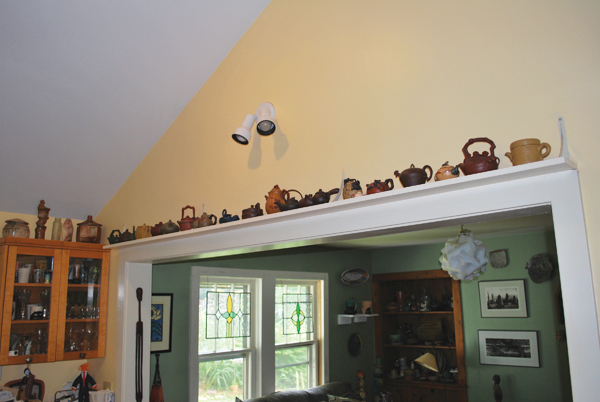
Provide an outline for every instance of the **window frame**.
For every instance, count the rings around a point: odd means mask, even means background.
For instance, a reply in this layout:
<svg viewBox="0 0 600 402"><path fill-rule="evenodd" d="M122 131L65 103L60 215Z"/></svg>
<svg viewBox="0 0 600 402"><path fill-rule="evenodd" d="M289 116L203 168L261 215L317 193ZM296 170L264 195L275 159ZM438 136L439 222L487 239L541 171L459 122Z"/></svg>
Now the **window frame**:
<svg viewBox="0 0 600 402"><path fill-rule="evenodd" d="M245 392L249 398L255 398L273 392L275 388L275 288L278 280L304 280L321 281L315 288L316 296L315 307L319 312L317 330L315 334L316 352L317 384L327 383L329 379L329 356L328 339L329 330L328 323L329 319L328 310L329 303L328 292L328 274L319 272L272 271L232 268L220 268L204 266L192 266L190 278L190 306L189 311L190 333L188 366L190 375L189 386L190 402L197 402L199 361L198 350L198 332L199 324L198 309L199 287L201 278L224 277L254 279L256 284L252 302L252 318L250 349L250 361L248 365L248 372L255 373L272 372L273 375L260 375L250 376L244 384ZM230 353L238 353L241 351L233 351Z"/></svg>

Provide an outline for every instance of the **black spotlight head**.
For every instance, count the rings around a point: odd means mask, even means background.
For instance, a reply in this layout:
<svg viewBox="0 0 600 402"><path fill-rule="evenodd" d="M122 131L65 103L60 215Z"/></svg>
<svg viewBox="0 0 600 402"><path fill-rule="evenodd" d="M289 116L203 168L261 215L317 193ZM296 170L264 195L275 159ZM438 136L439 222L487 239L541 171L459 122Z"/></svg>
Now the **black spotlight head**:
<svg viewBox="0 0 600 402"><path fill-rule="evenodd" d="M275 123L269 120L263 120L257 124L257 133L263 136L267 136L270 135L274 133L276 129Z"/></svg>

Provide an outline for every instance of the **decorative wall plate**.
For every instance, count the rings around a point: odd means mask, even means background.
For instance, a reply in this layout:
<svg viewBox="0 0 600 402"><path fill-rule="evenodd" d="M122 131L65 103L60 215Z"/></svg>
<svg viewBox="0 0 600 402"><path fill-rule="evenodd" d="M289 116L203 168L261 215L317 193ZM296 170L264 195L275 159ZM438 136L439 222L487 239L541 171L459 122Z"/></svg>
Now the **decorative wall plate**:
<svg viewBox="0 0 600 402"><path fill-rule="evenodd" d="M525 268L528 270L529 275L533 282L537 283L541 283L547 280L552 276L553 266L548 256L543 254L537 254L532 256Z"/></svg>
<svg viewBox="0 0 600 402"><path fill-rule="evenodd" d="M497 250L489 252L489 259L490 265L494 268L503 268L507 266L508 264L508 257L507 250Z"/></svg>
<svg viewBox="0 0 600 402"><path fill-rule="evenodd" d="M359 355L362 349L362 338L359 333L353 333L350 337L348 343L348 350L350 354L350 355L355 357Z"/></svg>
<svg viewBox="0 0 600 402"><path fill-rule="evenodd" d="M359 268L354 268L356 269L351 269L347 270L341 274L341 281L345 284L349 286L356 286L364 284L369 278L369 273L363 269Z"/></svg>

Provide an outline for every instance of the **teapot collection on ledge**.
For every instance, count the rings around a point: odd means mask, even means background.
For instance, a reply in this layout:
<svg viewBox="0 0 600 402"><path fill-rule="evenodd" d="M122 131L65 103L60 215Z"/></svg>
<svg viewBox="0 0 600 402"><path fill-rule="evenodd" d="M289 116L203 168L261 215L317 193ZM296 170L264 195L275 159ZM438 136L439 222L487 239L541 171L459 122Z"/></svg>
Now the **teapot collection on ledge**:
<svg viewBox="0 0 600 402"><path fill-rule="evenodd" d="M426 183L433 178L437 181L458 178L461 170L465 176L499 169L500 159L493 153L496 147L493 141L484 137L470 139L462 149L464 161L454 167L445 162L434 174L432 168L428 165L418 168L413 165L399 173L397 169L393 175L398 178L403 187L409 187ZM344 180L342 189L335 188L326 192L321 189L315 193L302 195L298 190L285 190L276 185L265 196L265 210L267 214L271 214L328 203L333 195L338 194L341 189L343 199L347 199L384 192L394 189L394 181L390 178L383 180L375 180L366 186L366 195L358 180L349 178ZM182 208L181 219L175 223L171 220L166 223L160 222L153 226L146 225L134 227L130 233L128 229L122 232L117 229L113 230L108 238L110 244L117 243L215 225L222 224L239 220L239 216L229 214L225 208L219 219L214 215L203 212L201 216L196 217L195 207L188 205ZM531 162L540 161L549 155L551 149L549 144L541 142L537 139L523 139L512 143L510 147L511 151L505 154L514 166ZM242 220L264 215L259 202L242 211ZM489 151L469 153L468 148L473 144L479 142L488 143L490 147ZM186 210L192 210L192 216L185 215ZM298 199L290 193L297 193Z"/></svg>

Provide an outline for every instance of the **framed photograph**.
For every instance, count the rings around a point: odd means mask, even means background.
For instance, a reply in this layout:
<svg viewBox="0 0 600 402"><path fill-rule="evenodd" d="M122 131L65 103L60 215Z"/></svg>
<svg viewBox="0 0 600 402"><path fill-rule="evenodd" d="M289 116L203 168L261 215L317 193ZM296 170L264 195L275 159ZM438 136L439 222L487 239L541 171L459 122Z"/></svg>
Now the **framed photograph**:
<svg viewBox="0 0 600 402"><path fill-rule="evenodd" d="M171 352L172 324L172 314L173 308L172 304L173 298L173 293L153 293L151 300L151 322L150 326L151 332L151 336L150 349L151 353L160 353Z"/></svg>
<svg viewBox="0 0 600 402"><path fill-rule="evenodd" d="M525 318L528 316L524 280L513 280L509 281L480 281L479 285L481 316L482 318L495 317L510 317Z"/></svg>
<svg viewBox="0 0 600 402"><path fill-rule="evenodd" d="M537 335L537 331L514 331L492 330L478 330L479 346L480 364L485 365L500 365L526 367L539 367L539 355Z"/></svg>

